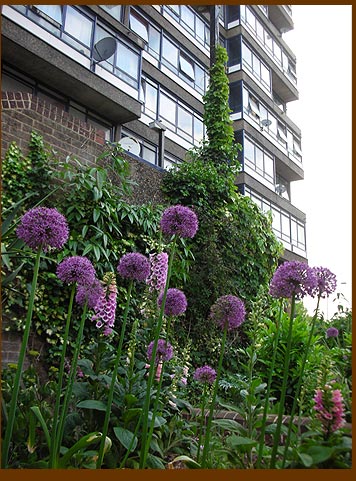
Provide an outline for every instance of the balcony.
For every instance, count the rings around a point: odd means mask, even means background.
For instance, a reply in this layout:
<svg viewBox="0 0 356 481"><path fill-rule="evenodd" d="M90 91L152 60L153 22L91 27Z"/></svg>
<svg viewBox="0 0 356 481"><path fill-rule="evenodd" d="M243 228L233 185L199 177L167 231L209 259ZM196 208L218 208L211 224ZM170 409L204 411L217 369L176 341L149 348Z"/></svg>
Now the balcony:
<svg viewBox="0 0 356 481"><path fill-rule="evenodd" d="M270 20L278 30L282 33L288 32L294 28L292 17L292 11L290 5L268 5L268 16Z"/></svg>

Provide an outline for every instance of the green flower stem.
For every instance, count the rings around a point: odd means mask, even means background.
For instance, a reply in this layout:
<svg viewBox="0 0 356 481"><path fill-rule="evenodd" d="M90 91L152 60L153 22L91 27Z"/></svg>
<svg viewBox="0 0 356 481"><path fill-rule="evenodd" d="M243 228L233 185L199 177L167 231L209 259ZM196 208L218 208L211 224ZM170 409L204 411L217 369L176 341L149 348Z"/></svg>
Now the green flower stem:
<svg viewBox="0 0 356 481"><path fill-rule="evenodd" d="M262 419L261 425L260 440L257 459L256 468L259 469L262 458L263 448L265 444L265 437L266 421L268 412L269 402L272 380L275 364L278 346L280 331L281 331L280 326L281 322L282 314L283 299L281 297L280 302L279 315L275 333L274 338L273 354L272 357L267 384L267 389Z"/></svg>
<svg viewBox="0 0 356 481"><path fill-rule="evenodd" d="M83 335L84 327L85 322L87 314L88 306L87 301L84 306L79 329L78 332L75 345L75 349L72 360L68 383L65 394L60 418L56 435L56 439L55 444L53 447L53 456L52 467L55 468L57 467L60 450L64 432L64 425L72 392L74 382L77 372L77 364Z"/></svg>
<svg viewBox="0 0 356 481"><path fill-rule="evenodd" d="M205 381L202 395L201 414L200 418L199 435L198 440L197 457L197 461L199 464L199 459L201 448L201 443L202 439L204 422L205 418L205 410L207 391L207 384Z"/></svg>
<svg viewBox="0 0 356 481"><path fill-rule="evenodd" d="M42 250L42 246L38 248L35 260L33 277L25 326L24 332L19 355L14 383L8 417L8 422L6 428L5 436L2 448L2 460L1 464L2 468L7 468L8 462L10 443L12 437L16 411L18 396L22 374L23 366L29 337L32 318L36 288L37 284L40 261Z"/></svg>
<svg viewBox="0 0 356 481"><path fill-rule="evenodd" d="M286 461L287 457L287 453L290 441L293 420L300 392L305 367L308 356L315 325L318 313L320 300L320 296L318 296L317 304L314 315L312 321L308 339L302 362L301 368L295 393L292 406L286 439L282 463L282 468L284 468Z"/></svg>
<svg viewBox="0 0 356 481"><path fill-rule="evenodd" d="M169 261L167 273L167 278L163 294L159 317L155 332L153 348L150 365L148 381L147 382L146 393L143 411L142 443L140 455L140 462L139 466L141 470L145 468L147 456L150 444L150 440L147 435L148 427L148 417L150 401L151 390L153 382L155 367L155 361L156 356L159 336L163 325L163 316L167 293L171 274L177 239L174 235ZM155 418L152 416L151 424L154 425Z"/></svg>
<svg viewBox="0 0 356 481"><path fill-rule="evenodd" d="M287 383L289 372L290 356L293 324L295 308L295 295L293 295L291 301L291 308L289 328L287 342L287 346L285 356L284 372L281 391L276 430L274 436L274 442L271 455L270 465L270 469L274 469L276 462L276 456L280 440L281 427L284 410L285 396L286 398Z"/></svg>
<svg viewBox="0 0 356 481"><path fill-rule="evenodd" d="M130 357L129 368L128 379L129 383L128 392L130 394L132 390L133 378L133 373L135 360L134 355L135 357L136 343L136 335L139 322L140 321L136 318L133 323L131 332L130 341Z"/></svg>
<svg viewBox="0 0 356 481"><path fill-rule="evenodd" d="M49 464L50 468L53 464L54 458L54 449L56 441L60 403L61 394L63 382L63 378L65 359L67 345L73 306L74 299L76 288L76 284L74 283L71 290L66 323L64 336L63 341L59 372L55 404L53 419L52 429L50 451Z"/></svg>
<svg viewBox="0 0 356 481"><path fill-rule="evenodd" d="M223 357L225 349L226 342L227 336L228 324L226 324L224 330L221 349L216 379L215 380L214 389L212 397L208 420L205 434L204 445L202 456L201 467L203 469L205 468L207 455L209 448L210 441L211 427L214 410L216 397L217 395L219 379L222 368Z"/></svg>
<svg viewBox="0 0 356 481"><path fill-rule="evenodd" d="M100 469L102 464L104 455L105 441L108 431L109 424L114 391L115 384L117 380L117 374L121 356L122 348L126 326L131 296L133 284L133 280L131 280L129 284L126 305L124 313L119 342L110 386L109 391L105 417L99 451L96 467L98 469Z"/></svg>

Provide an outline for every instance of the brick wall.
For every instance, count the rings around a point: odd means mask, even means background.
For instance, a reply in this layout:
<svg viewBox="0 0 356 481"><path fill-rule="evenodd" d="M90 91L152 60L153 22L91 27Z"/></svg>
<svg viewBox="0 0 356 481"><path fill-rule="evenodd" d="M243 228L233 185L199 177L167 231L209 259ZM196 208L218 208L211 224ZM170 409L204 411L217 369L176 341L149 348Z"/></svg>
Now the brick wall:
<svg viewBox="0 0 356 481"><path fill-rule="evenodd" d="M3 157L11 142L15 141L25 155L27 154L31 131L35 131L43 137L44 142L53 148L58 158L64 160L68 155L72 154L84 164L95 163L96 158L103 150L105 143L105 133L65 112L60 104L50 103L36 97L31 94L22 92L2 92L1 126L1 153ZM164 203L160 188L162 173L148 164L124 155L130 164L130 176L137 183L133 188L133 194L129 201L135 204L148 203ZM16 363L22 335L6 332L2 328L2 364Z"/></svg>

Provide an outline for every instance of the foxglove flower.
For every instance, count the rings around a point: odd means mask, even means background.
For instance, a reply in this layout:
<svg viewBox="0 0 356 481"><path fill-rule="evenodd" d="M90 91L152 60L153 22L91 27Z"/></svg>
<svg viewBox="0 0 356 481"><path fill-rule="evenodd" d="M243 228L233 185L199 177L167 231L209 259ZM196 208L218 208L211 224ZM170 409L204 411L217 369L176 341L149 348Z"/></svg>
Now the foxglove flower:
<svg viewBox="0 0 356 481"><path fill-rule="evenodd" d="M181 290L174 288L169 288L167 291L166 300L164 310L164 314L167 316L177 316L182 314L186 311L187 305L187 300L185 294ZM161 292L158 297L157 302L158 307L160 308L162 304L163 292Z"/></svg>
<svg viewBox="0 0 356 481"><path fill-rule="evenodd" d="M328 296L335 291L337 282L336 279L336 275L332 273L329 269L322 267L314 267L313 270L317 277L317 286L315 290L315 294L323 298Z"/></svg>
<svg viewBox="0 0 356 481"><path fill-rule="evenodd" d="M96 276L95 270L90 260L85 257L79 256L73 256L65 259L58 265L56 270L57 276L62 282L69 284L75 282L79 284L92 284Z"/></svg>
<svg viewBox="0 0 356 481"><path fill-rule="evenodd" d="M327 435L337 430L343 426L345 413L344 412L343 398L340 389L334 389L329 385L325 385L323 389L317 389L313 398L315 403L314 408L316 412L316 417L321 421L323 430Z"/></svg>
<svg viewBox="0 0 356 481"><path fill-rule="evenodd" d="M237 297L232 295L227 295L219 297L211 307L210 313L210 317L223 329L227 326L228 330L235 329L237 328L244 322L246 313L243 301Z"/></svg>
<svg viewBox="0 0 356 481"><path fill-rule="evenodd" d="M168 266L168 254L164 252L149 255L150 267L150 274L146 281L149 286L149 290L151 291L155 290L160 291L164 290L167 278Z"/></svg>
<svg viewBox="0 0 356 481"><path fill-rule="evenodd" d="M113 273L108 273L104 275L102 285L103 283L103 289L102 294L99 299L95 307L95 313L91 320L96 321L96 327L100 329L103 327L103 335L110 335L115 322L116 309L117 303L117 290L116 281L115 277Z"/></svg>
<svg viewBox="0 0 356 481"><path fill-rule="evenodd" d="M129 253L122 256L120 260L118 265L117 270L120 276L127 278L132 280L143 281L149 276L150 272L150 264L148 258L142 254L134 252L136 253Z"/></svg>
<svg viewBox="0 0 356 481"><path fill-rule="evenodd" d="M339 335L339 331L338 329L334 327L331 327L326 330L326 337L328 338L333 337L337 337Z"/></svg>
<svg viewBox="0 0 356 481"><path fill-rule="evenodd" d="M36 250L42 246L43 251L46 252L51 248L56 249L61 249L67 241L69 236L69 230L66 218L54 208L38 207L31 209L22 216L20 223L16 231L17 236L25 242L31 249Z"/></svg>
<svg viewBox="0 0 356 481"><path fill-rule="evenodd" d="M217 373L214 369L207 365L204 366L196 369L193 378L199 382L202 383L211 384L215 381Z"/></svg>
<svg viewBox="0 0 356 481"><path fill-rule="evenodd" d="M100 298L103 294L103 288L99 280L96 277L91 284L78 284L77 289L76 295L75 299L78 304L83 306L87 301L89 309L94 309Z"/></svg>
<svg viewBox="0 0 356 481"><path fill-rule="evenodd" d="M297 261L288 261L285 262L277 268L272 278L270 285L270 293L272 297L279 298L290 298L294 295L296 299L300 299L308 294L313 296L318 285L318 279L316 274L313 269L303 262Z"/></svg>
<svg viewBox="0 0 356 481"><path fill-rule="evenodd" d="M186 206L180 205L176 205L168 208L163 212L160 224L162 232L168 236L177 235L182 238L193 238L198 230L198 219L194 211Z"/></svg>
<svg viewBox="0 0 356 481"><path fill-rule="evenodd" d="M157 366L160 361L169 361L173 356L173 348L171 344L167 341L164 339L158 339L158 343L157 346L155 363ZM149 345L147 351L147 356L150 361L151 361L153 352L154 342L153 340Z"/></svg>

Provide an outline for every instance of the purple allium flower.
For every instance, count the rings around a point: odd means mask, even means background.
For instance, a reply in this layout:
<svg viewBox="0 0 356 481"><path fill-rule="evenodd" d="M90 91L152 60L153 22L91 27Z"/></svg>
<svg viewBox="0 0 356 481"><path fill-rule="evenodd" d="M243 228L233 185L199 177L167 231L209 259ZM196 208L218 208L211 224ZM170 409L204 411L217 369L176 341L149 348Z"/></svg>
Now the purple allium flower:
<svg viewBox="0 0 356 481"><path fill-rule="evenodd" d="M94 310L95 310L95 314L92 318L93 321L97 321L95 326L99 329L104 326L103 333L105 335L110 335L112 332L113 325L114 327L117 302L117 290L116 281L115 277L113 273L109 272L104 275L102 285L103 283L103 288L101 296L99 298Z"/></svg>
<svg viewBox="0 0 356 481"><path fill-rule="evenodd" d="M219 326L224 329L227 324L228 330L234 329L238 327L244 322L246 313L243 301L237 297L232 295L227 295L219 297L211 307L210 313L210 317L216 321Z"/></svg>
<svg viewBox="0 0 356 481"><path fill-rule="evenodd" d="M61 281L69 284L76 282L80 284L92 284L96 276L95 270L90 260L85 257L80 256L66 257L57 267L56 273L58 277Z"/></svg>
<svg viewBox="0 0 356 481"><path fill-rule="evenodd" d="M149 286L149 290L151 291L155 290L160 291L164 289L166 283L168 268L168 254L164 252L149 255L150 267L150 275L146 281Z"/></svg>
<svg viewBox="0 0 356 481"><path fill-rule="evenodd" d="M150 264L148 258L142 254L134 252L123 255L120 260L117 269L118 272L122 277L132 279L132 280L143 281L149 276L150 272Z"/></svg>
<svg viewBox="0 0 356 481"><path fill-rule="evenodd" d="M213 384L216 378L217 373L214 369L207 365L204 366L196 369L193 378L199 382L204 383Z"/></svg>
<svg viewBox="0 0 356 481"><path fill-rule="evenodd" d="M198 219L194 211L186 206L180 205L176 205L168 208L163 212L160 224L163 233L169 236L176 235L183 238L190 238L194 237L197 231L198 227Z"/></svg>
<svg viewBox="0 0 356 481"><path fill-rule="evenodd" d="M314 267L313 270L317 277L318 282L316 287L315 294L323 298L323 297L328 296L335 291L337 282L336 281L336 275L332 273L329 269L322 267Z"/></svg>
<svg viewBox="0 0 356 481"><path fill-rule="evenodd" d="M169 361L173 356L173 348L171 344L167 341L163 339L158 339L158 340L155 363L157 366L160 361ZM151 360L153 352L154 342L153 340L149 345L147 351L147 356L149 360Z"/></svg>
<svg viewBox="0 0 356 481"><path fill-rule="evenodd" d="M270 295L276 298L291 298L294 294L296 299L300 299L308 294L313 296L318 284L318 279L316 274L313 269L303 262L297 261L289 261L285 262L277 268L272 278L270 285Z"/></svg>
<svg viewBox="0 0 356 481"><path fill-rule="evenodd" d="M339 331L338 329L334 327L331 327L326 330L326 337L328 338L333 337L337 337L339 335Z"/></svg>
<svg viewBox="0 0 356 481"><path fill-rule="evenodd" d="M17 236L25 242L28 246L34 250L37 250L41 245L44 252L46 252L51 248L61 249L67 241L69 236L69 230L66 218L54 208L38 207L31 209L22 216L20 223L16 231Z"/></svg>
<svg viewBox="0 0 356 481"><path fill-rule="evenodd" d="M333 390L330 385L325 385L323 389L317 389L314 398L313 397L315 403L314 408L317 413L316 416L321 422L323 431L328 434L337 430L343 426L345 413L344 411L343 398L340 390L338 389Z"/></svg>
<svg viewBox="0 0 356 481"><path fill-rule="evenodd" d="M76 302L80 305L84 305L87 301L89 309L94 309L99 299L103 292L103 288L99 280L96 277L91 284L78 284L77 288L76 297Z"/></svg>
<svg viewBox="0 0 356 481"><path fill-rule="evenodd" d="M164 310L164 314L167 316L177 316L182 314L186 311L187 305L187 300L185 294L181 290L174 288L169 288L167 291L166 300ZM160 308L162 304L163 292L161 292L158 297L157 302L158 307Z"/></svg>

